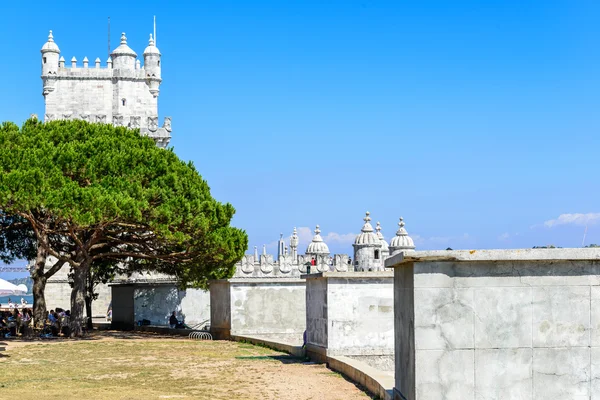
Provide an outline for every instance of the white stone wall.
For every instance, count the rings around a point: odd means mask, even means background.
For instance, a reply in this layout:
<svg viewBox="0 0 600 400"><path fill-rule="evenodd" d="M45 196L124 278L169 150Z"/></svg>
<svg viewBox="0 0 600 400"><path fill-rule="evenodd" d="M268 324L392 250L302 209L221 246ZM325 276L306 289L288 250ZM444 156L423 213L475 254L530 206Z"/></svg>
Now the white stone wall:
<svg viewBox="0 0 600 400"><path fill-rule="evenodd" d="M233 279L226 281L216 281L210 284L211 298L211 328L220 337L226 338L230 335L291 335L295 337L301 337L305 330L306 322L305 281L298 279L270 278L259 278L255 279Z"/></svg>
<svg viewBox="0 0 600 400"><path fill-rule="evenodd" d="M69 311L71 307L70 302L72 289L66 277L55 277L49 279L46 285L45 296L47 310L55 309L59 307ZM96 292L98 295L97 299L92 302L92 317L106 317L108 309L111 303L111 291L109 286L105 284L99 284L96 288ZM62 269L68 271L68 267Z"/></svg>
<svg viewBox="0 0 600 400"><path fill-rule="evenodd" d="M369 357L376 356L393 358L394 349L393 272L349 273L332 273L306 275L307 283L307 346L315 351L325 355L364 356L367 363Z"/></svg>
<svg viewBox="0 0 600 400"><path fill-rule="evenodd" d="M174 284L163 284L161 285L145 285L135 287L133 294L134 298L134 321L138 321L144 319L151 321L151 325L168 325L168 321L172 312L176 311L178 319L185 321L186 324L192 327L199 324L207 322L210 318L210 297L208 292L198 289L188 289L180 292Z"/></svg>
<svg viewBox="0 0 600 400"><path fill-rule="evenodd" d="M254 282L252 283L231 283L231 314L232 334L236 335L253 334L291 334L304 332L306 320L305 295L305 282Z"/></svg>
<svg viewBox="0 0 600 400"><path fill-rule="evenodd" d="M408 399L459 399L463 400L514 399L600 399L600 270L600 251L596 256L590 252L588 259L572 259L567 249L564 259L546 260L527 259L516 251L486 255L482 259L462 262L462 254L451 253L448 257L459 261L426 261L397 265L396 270L396 389ZM414 377L410 363L411 356L414 360ZM561 252L556 252L553 256L560 258Z"/></svg>

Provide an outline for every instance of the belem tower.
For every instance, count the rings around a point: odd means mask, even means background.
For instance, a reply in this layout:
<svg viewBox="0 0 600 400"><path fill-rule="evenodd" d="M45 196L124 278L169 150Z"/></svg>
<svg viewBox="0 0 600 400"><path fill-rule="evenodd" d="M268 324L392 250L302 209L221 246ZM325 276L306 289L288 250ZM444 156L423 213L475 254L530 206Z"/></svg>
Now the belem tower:
<svg viewBox="0 0 600 400"><path fill-rule="evenodd" d="M125 33L121 36L120 45L112 51L106 65L102 67L100 58L96 58L93 66L90 67L88 58L84 57L80 66L75 56L70 59L70 67L65 66L65 59L60 54L60 50L50 30L47 42L43 46L41 50L43 93L45 101L45 121L60 119L80 119L91 122L106 123L140 129L140 134L150 136L159 147L166 148L171 138L171 117L165 117L162 127L158 124L158 99L161 81L161 54L151 34L148 45L143 52L143 66L135 53L128 45Z"/></svg>

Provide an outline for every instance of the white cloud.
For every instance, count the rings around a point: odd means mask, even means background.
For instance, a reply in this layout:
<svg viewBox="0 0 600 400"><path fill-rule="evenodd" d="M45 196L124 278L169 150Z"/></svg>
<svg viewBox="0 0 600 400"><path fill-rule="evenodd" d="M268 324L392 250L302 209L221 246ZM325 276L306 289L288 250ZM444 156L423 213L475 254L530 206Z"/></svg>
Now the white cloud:
<svg viewBox="0 0 600 400"><path fill-rule="evenodd" d="M600 222L600 213L589 213L585 214L579 213L569 213L565 214L561 214L558 218L550 220L545 221L544 224L545 227L550 228L557 226L564 225L576 225L580 226L591 225Z"/></svg>
<svg viewBox="0 0 600 400"><path fill-rule="evenodd" d="M498 240L503 241L507 240L509 239L511 235L508 233L506 232L498 236Z"/></svg>
<svg viewBox="0 0 600 400"><path fill-rule="evenodd" d="M467 240L470 238L469 234L465 233L463 235L459 236L437 236L431 237L427 240L434 244L446 244L451 242Z"/></svg>
<svg viewBox="0 0 600 400"><path fill-rule="evenodd" d="M415 245L417 247L424 245L427 239L418 234L410 234L408 235L412 238Z"/></svg>
<svg viewBox="0 0 600 400"><path fill-rule="evenodd" d="M354 241L357 235L354 233L350 233L342 234L335 232L329 232L325 235L322 233L321 235L325 243L330 244L347 245L351 245ZM314 233L312 229L308 227L300 227L296 229L299 239L299 247L303 246L307 246L312 240Z"/></svg>

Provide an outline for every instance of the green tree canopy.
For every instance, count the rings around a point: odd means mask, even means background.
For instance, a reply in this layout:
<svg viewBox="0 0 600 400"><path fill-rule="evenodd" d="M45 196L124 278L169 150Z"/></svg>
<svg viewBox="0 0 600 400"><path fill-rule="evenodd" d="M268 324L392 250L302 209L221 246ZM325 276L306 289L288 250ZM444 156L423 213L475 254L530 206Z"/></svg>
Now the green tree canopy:
<svg viewBox="0 0 600 400"><path fill-rule="evenodd" d="M72 265L74 280L71 305L76 330L81 324L85 281L93 264L113 260L131 269L150 269L168 273L178 278L182 286L205 287L208 280L230 277L247 247L247 236L244 231L228 226L235 211L232 205L219 203L210 194L209 188L192 164L180 161L173 151L157 148L151 138L141 137L137 131L105 124L90 124L83 121L56 121L45 123L32 119L19 128L10 122L0 125L0 207L5 213L29 221L39 243L51 255ZM50 238L58 238L62 248L58 250Z"/></svg>

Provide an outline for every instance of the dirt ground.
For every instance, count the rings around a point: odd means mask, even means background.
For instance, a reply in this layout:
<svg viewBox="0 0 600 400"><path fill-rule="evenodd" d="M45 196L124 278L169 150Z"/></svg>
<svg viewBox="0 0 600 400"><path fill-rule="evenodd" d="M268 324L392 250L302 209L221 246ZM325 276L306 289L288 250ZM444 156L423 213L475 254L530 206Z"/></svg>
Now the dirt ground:
<svg viewBox="0 0 600 400"><path fill-rule="evenodd" d="M311 399L366 399L371 398L353 384L324 366L296 359L286 354L249 344L223 341L195 341L185 338L133 333L101 332L82 340L50 339L29 341L4 340L8 347L0 356L0 399L63 399L67 398L90 399L267 399L288 400Z"/></svg>

